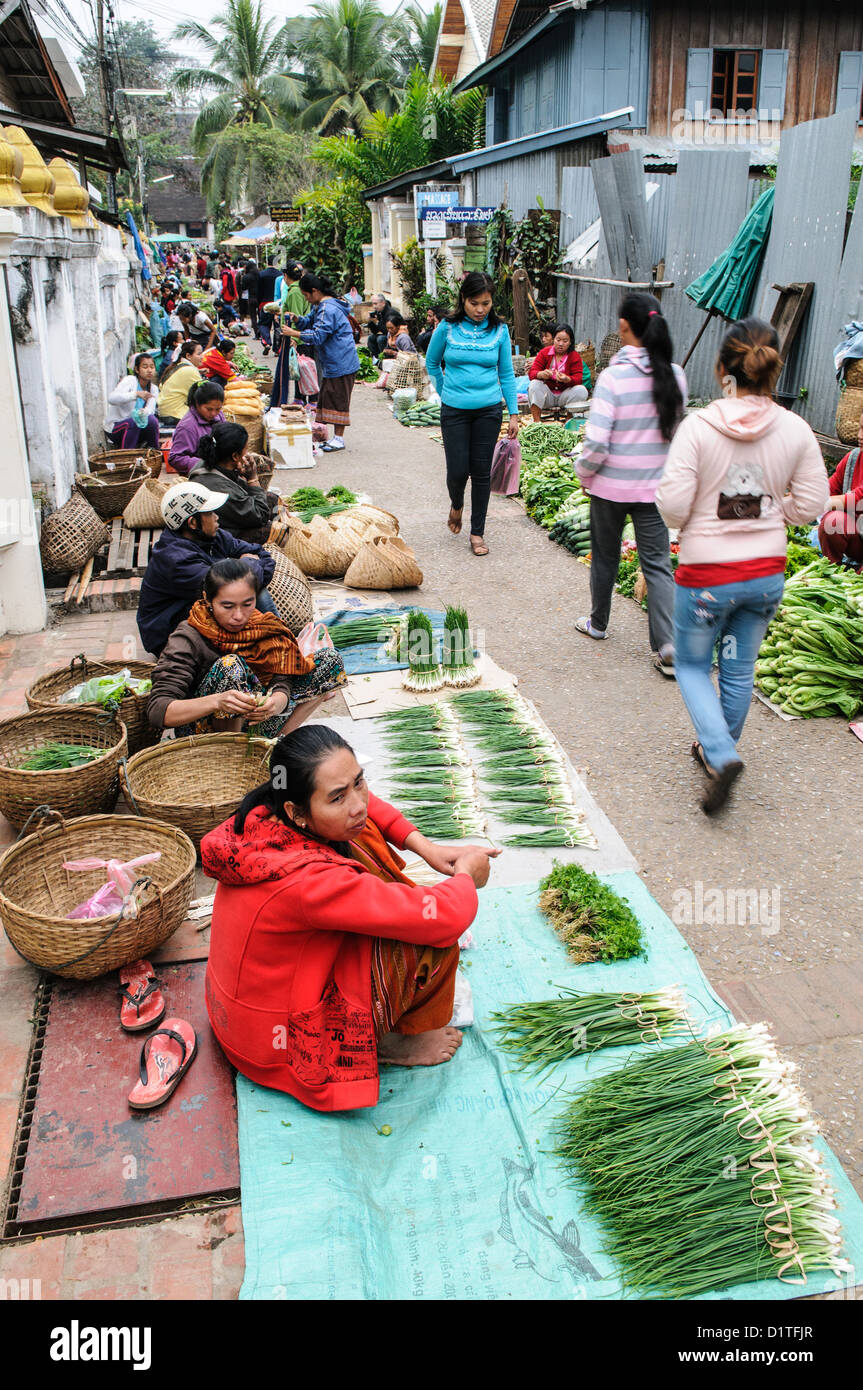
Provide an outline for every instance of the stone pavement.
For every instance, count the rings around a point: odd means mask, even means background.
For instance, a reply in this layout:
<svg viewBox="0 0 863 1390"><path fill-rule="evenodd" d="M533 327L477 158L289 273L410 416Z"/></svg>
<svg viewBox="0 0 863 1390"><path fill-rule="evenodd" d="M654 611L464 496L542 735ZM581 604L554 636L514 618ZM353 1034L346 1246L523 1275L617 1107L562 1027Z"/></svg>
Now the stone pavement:
<svg viewBox="0 0 863 1390"><path fill-rule="evenodd" d="M346 452L320 456L314 472L295 473L290 482L328 487L337 481L364 491L398 516L425 572L424 603L463 602L494 660L515 675L636 857L649 889L680 927L712 984L742 1020L767 1019L785 1053L795 1059L813 1110L852 1182L863 1194L863 1132L857 1095L863 1057L863 953L854 902L863 831L854 800L863 750L840 720L783 721L754 704L742 745L747 770L725 815L711 822L699 810L700 773L688 754L692 733L677 689L649 666L646 617L634 603L615 596L609 642L596 645L574 633L573 620L588 609L589 572L528 519L517 501L493 497L487 531L491 555L473 558L465 536L447 533L443 449L423 430L407 430L391 419L381 394L362 384L356 388ZM141 1226L61 1236L0 1247L0 1277L41 1279L41 1296L233 1298L242 1280L243 1249L239 1206L215 1213L190 1213ZM130 659L133 612L72 615L44 634L0 641L0 711L4 717L24 708L23 692L36 676L83 651ZM27 1053L35 974L2 938L0 945L0 1164L4 1169L15 1127ZM747 890L760 905L757 921L741 907ZM702 910L722 899L722 913Z"/></svg>

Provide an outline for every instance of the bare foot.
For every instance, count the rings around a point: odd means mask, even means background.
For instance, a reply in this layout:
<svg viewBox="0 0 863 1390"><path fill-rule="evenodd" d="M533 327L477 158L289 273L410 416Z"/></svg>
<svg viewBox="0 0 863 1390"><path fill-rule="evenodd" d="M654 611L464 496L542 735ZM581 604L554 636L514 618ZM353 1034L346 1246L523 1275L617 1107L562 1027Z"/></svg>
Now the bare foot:
<svg viewBox="0 0 863 1390"><path fill-rule="evenodd" d="M462 509L451 508L447 524L450 531L454 534L460 534L462 527Z"/></svg>
<svg viewBox="0 0 863 1390"><path fill-rule="evenodd" d="M378 1049L378 1061L409 1067L418 1065L433 1066L449 1061L462 1042L462 1034L457 1028L446 1027L411 1036L388 1032L380 1041Z"/></svg>

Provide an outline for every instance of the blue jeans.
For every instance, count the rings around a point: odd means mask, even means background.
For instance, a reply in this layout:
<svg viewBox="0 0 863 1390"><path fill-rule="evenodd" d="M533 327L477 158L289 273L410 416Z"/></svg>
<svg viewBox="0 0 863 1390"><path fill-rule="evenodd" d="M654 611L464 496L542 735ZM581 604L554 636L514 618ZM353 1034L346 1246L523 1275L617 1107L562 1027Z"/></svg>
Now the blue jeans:
<svg viewBox="0 0 863 1390"><path fill-rule="evenodd" d="M718 771L739 758L736 749L751 702L755 662L768 625L781 601L784 585L783 573L700 589L675 585L674 629L675 671L678 686L709 766ZM712 657L718 644L719 696L711 680Z"/></svg>

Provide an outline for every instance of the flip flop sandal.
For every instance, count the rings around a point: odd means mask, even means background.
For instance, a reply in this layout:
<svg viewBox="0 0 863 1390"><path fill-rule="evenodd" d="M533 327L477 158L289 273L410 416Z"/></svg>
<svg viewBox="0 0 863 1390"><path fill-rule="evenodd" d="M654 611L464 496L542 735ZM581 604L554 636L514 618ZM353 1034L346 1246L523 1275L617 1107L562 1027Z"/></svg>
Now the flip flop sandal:
<svg viewBox="0 0 863 1390"><path fill-rule="evenodd" d="M576 620L574 626L576 631L588 636L595 640L606 640L608 636L607 631L600 631L593 628L590 618L583 617Z"/></svg>
<svg viewBox="0 0 863 1390"><path fill-rule="evenodd" d="M665 677L669 679L676 679L675 672L673 663L663 659L658 652L653 656L652 663L653 667Z"/></svg>
<svg viewBox="0 0 863 1390"><path fill-rule="evenodd" d="M150 961L140 960L122 968L119 972L121 1001L120 1012L120 1024L125 1031L133 1032L145 1031L160 1021L167 1008L156 976Z"/></svg>
<svg viewBox="0 0 863 1390"><path fill-rule="evenodd" d="M723 767L721 771L712 773L710 785L702 800L702 808L706 815L713 815L725 805L734 782L744 770L744 764L739 760L734 760Z"/></svg>
<svg viewBox="0 0 863 1390"><path fill-rule="evenodd" d="M707 776L712 777L716 775L714 771L706 761L702 745L696 741L691 744L691 756L700 763Z"/></svg>
<svg viewBox="0 0 863 1390"><path fill-rule="evenodd" d="M158 1107L171 1095L188 1069L195 1055L197 1042L195 1031L187 1021L170 1017L165 1023L147 1038L142 1048L140 1060L140 1079L127 1098L131 1108L145 1110Z"/></svg>
<svg viewBox="0 0 863 1390"><path fill-rule="evenodd" d="M489 554L489 549L482 539L475 540L472 536L470 539L470 545L472 552L475 556L484 556Z"/></svg>
<svg viewBox="0 0 863 1390"><path fill-rule="evenodd" d="M462 529L462 515L463 509L459 509L451 508L447 523L448 528L452 533L456 535L460 533Z"/></svg>

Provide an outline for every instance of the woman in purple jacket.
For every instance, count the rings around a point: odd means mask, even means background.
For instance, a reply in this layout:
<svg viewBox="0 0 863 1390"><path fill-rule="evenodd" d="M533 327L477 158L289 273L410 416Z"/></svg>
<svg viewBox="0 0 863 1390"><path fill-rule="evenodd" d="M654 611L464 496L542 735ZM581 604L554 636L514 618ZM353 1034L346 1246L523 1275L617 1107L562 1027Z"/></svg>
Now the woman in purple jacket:
<svg viewBox="0 0 863 1390"><path fill-rule="evenodd" d="M202 440L211 434L214 423L225 419L222 409L224 402L224 390L216 381L205 381L192 386L188 398L189 410L176 427L173 435L168 461L169 465L176 473L188 476L192 469L202 462L198 451Z"/></svg>

